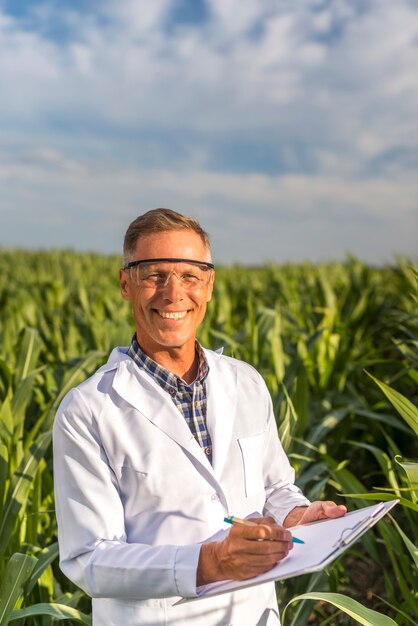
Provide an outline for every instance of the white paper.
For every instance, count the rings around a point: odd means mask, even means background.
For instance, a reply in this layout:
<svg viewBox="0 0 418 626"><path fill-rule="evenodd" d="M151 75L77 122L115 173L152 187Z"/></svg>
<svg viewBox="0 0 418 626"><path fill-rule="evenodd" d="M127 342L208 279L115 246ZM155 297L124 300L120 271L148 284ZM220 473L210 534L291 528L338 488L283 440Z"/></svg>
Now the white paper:
<svg viewBox="0 0 418 626"><path fill-rule="evenodd" d="M321 570L341 554L387 513L391 508L397 504L398 499L370 506L351 512L340 518L325 520L289 528L293 535L304 541L304 544L293 543L293 548L287 557L281 561L271 570L255 578L239 581L230 580L212 583L198 588L198 596L194 598L185 598L178 602L182 603L259 584L264 582L283 579L303 574Z"/></svg>

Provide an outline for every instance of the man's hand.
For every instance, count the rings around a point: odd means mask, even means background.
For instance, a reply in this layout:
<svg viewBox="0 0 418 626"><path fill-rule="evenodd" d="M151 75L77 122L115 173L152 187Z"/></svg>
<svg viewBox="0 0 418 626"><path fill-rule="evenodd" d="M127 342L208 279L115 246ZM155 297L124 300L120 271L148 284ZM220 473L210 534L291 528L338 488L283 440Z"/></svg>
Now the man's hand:
<svg viewBox="0 0 418 626"><path fill-rule="evenodd" d="M296 507L288 514L284 521L284 527L287 528L294 526L308 523L319 520L337 518L343 516L347 512L347 508L343 505L337 505L332 501L315 501L308 506Z"/></svg>
<svg viewBox="0 0 418 626"><path fill-rule="evenodd" d="M243 580L254 577L273 568L275 564L286 556L293 546L291 533L280 526L270 517L250 519L257 524L253 526L241 525L233 526L224 540L219 542L211 542L202 545L197 570L197 586L226 579Z"/></svg>

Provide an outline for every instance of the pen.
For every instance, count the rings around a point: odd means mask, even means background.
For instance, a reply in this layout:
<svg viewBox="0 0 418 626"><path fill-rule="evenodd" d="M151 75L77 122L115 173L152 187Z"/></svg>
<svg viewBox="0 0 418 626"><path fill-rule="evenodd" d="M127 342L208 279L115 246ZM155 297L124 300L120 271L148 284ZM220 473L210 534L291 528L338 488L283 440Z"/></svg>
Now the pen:
<svg viewBox="0 0 418 626"><path fill-rule="evenodd" d="M251 522L251 521L239 518L233 515L232 516L224 518L224 521L230 524L235 525L236 525L259 526L255 522ZM302 540L296 537L292 536L292 542L294 543L303 544L306 543Z"/></svg>

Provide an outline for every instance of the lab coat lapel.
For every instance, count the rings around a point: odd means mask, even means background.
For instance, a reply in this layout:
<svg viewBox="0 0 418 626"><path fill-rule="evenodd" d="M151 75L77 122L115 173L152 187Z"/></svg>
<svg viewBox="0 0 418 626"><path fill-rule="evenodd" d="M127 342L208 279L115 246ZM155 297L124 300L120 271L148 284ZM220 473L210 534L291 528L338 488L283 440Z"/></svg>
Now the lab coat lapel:
<svg viewBox="0 0 418 626"><path fill-rule="evenodd" d="M113 381L113 387L116 392L168 436L179 444L189 456L193 457L193 462L198 461L208 473L214 477L213 469L206 456L192 434L186 422L166 392L162 390L160 386L147 375L140 371L134 363L129 359L120 362Z"/></svg>
<svg viewBox="0 0 418 626"><path fill-rule="evenodd" d="M236 368L232 367L217 353L205 351L209 366L209 374L207 380L207 395L208 399L207 410L207 426L212 439L213 459L213 469L219 481L227 459L227 454L230 446L236 410L237 388Z"/></svg>

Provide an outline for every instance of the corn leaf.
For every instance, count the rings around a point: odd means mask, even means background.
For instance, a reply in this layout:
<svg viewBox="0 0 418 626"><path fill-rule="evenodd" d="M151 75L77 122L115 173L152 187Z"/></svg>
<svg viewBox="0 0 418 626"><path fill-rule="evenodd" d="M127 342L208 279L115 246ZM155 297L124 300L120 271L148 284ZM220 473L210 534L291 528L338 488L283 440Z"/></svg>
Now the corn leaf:
<svg viewBox="0 0 418 626"><path fill-rule="evenodd" d="M291 443L292 436L296 426L298 418L292 401L285 386L286 385L282 385L286 400L286 408L285 415L280 425L279 430L279 436L285 451L288 451Z"/></svg>
<svg viewBox="0 0 418 626"><path fill-rule="evenodd" d="M3 505L6 491L7 483L8 471L8 467L9 455L8 448L0 439L0 523L2 518L3 510Z"/></svg>
<svg viewBox="0 0 418 626"><path fill-rule="evenodd" d="M404 419L415 433L418 436L418 408L409 400L403 395L378 379L373 376L368 372L366 372L371 379L376 383L386 396L394 407Z"/></svg>
<svg viewBox="0 0 418 626"><path fill-rule="evenodd" d="M38 331L32 328L28 328L26 327L23 332L14 378L16 383L24 380L35 367L36 365L41 347L41 340Z"/></svg>
<svg viewBox="0 0 418 626"><path fill-rule="evenodd" d="M34 587L38 579L46 569L58 556L59 552L58 544L59 543L55 542L40 552L37 556L37 562L35 567L26 585L25 590L26 594L30 593Z"/></svg>
<svg viewBox="0 0 418 626"><path fill-rule="evenodd" d="M398 455L395 456L395 461L404 471L406 475L407 483L411 490L411 495L412 499L416 504L418 501L417 491L418 489L418 463L411 462L405 461L401 461L401 457Z"/></svg>
<svg viewBox="0 0 418 626"><path fill-rule="evenodd" d="M11 447L11 442L13 437L14 427L13 412L12 414L11 402L8 396L3 402L0 408L0 439L9 447Z"/></svg>
<svg viewBox="0 0 418 626"><path fill-rule="evenodd" d="M51 441L51 432L49 431L38 436L34 443L25 454L11 481L9 492L4 509L2 521L0 528L0 554L4 554L13 531L20 510L25 505L40 461L43 457Z"/></svg>
<svg viewBox="0 0 418 626"><path fill-rule="evenodd" d="M69 619L87 626L91 626L92 623L91 616L84 613L76 609L63 604L49 603L39 603L26 608L13 611L9 619L9 622L19 619L42 615L48 616L56 620L67 620Z"/></svg>
<svg viewBox="0 0 418 626"><path fill-rule="evenodd" d="M355 447L359 447L370 451L375 457L378 462L385 477L387 481L391 486L394 492L398 497L399 493L399 487L393 467L393 463L388 454L376 446L371 445L366 443L353 441L348 442Z"/></svg>
<svg viewBox="0 0 418 626"><path fill-rule="evenodd" d="M397 626L395 621L388 617L378 612L365 607L355 600L342 594L325 592L313 592L299 595L292 599L286 606L283 612L282 617L283 624L285 625L285 616L288 606L293 603L302 600L315 600L329 603L336 607L364 626Z"/></svg>
<svg viewBox="0 0 418 626"><path fill-rule="evenodd" d="M23 433L23 426L26 410L31 400L34 389L36 378L43 368L38 368L25 376L25 378L17 383L13 396L11 404L11 409L13 414L15 425L15 439L16 437L16 433Z"/></svg>
<svg viewBox="0 0 418 626"><path fill-rule="evenodd" d="M404 544L401 536L393 525L388 523L385 519L379 525L379 531L382 537L393 568L394 578L396 580L397 598L400 605L412 615L414 614L418 623L418 606L415 593L410 590L417 590L417 570L411 566L410 555L404 549Z"/></svg>
<svg viewBox="0 0 418 626"><path fill-rule="evenodd" d="M10 615L16 602L23 591L23 586L31 574L36 564L36 558L16 552L8 561L1 580L0 589L0 626L4 626L8 623Z"/></svg>
<svg viewBox="0 0 418 626"><path fill-rule="evenodd" d="M394 499L394 494L381 491L377 491L374 493L342 493L339 495L349 498L360 498L365 500L380 501L388 501ZM399 504L418 513L418 505L409 500L405 498L399 497Z"/></svg>
<svg viewBox="0 0 418 626"><path fill-rule="evenodd" d="M402 457L398 455L394 457L396 462L402 468L407 476L409 484L414 488L418 487L418 463L410 461L402 461Z"/></svg>
<svg viewBox="0 0 418 626"><path fill-rule="evenodd" d="M411 556L414 561L416 567L418 568L418 548L407 536L402 530L399 525L394 518L390 516L392 522L398 531L404 542Z"/></svg>

